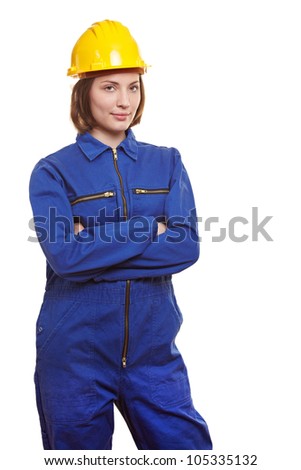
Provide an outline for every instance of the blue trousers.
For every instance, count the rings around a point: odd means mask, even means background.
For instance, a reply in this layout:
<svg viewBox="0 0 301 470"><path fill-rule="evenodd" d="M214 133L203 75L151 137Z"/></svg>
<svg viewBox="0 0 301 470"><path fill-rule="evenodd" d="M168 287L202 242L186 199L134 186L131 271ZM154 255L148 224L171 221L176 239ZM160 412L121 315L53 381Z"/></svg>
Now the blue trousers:
<svg viewBox="0 0 301 470"><path fill-rule="evenodd" d="M75 283L58 279L47 288L37 323L37 359L35 377L37 405L40 418L44 449L85 449L90 450L111 449L114 424L113 409L114 403L125 419L138 449L196 449L203 450L213 448L206 423L193 406L187 372L182 358L175 344L175 338L182 322L182 316L176 302L170 277L164 277L127 281L92 283Z"/></svg>

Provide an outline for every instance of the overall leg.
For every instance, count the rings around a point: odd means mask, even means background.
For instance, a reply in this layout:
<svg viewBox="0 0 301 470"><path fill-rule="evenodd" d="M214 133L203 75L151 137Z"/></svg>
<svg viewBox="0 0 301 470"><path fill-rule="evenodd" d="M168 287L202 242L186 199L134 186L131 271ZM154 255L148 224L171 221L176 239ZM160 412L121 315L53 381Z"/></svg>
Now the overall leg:
<svg viewBox="0 0 301 470"><path fill-rule="evenodd" d="M132 301L130 318L132 327L130 331L130 343L127 365L123 375L122 397L119 402L119 408L126 420L139 449L165 450L172 449L192 449L202 450L213 449L207 425L205 421L195 409L191 397L189 382L184 362L175 344L175 338L182 322L182 317L175 300L172 288L160 295L151 296L147 299Z"/></svg>
<svg viewBox="0 0 301 470"><path fill-rule="evenodd" d="M116 398L116 394L114 390L115 370L108 371L111 366L105 363L105 356L99 360L103 355L96 349L99 343L106 349L105 334L100 327L101 320L107 316L112 316L113 312L99 307L99 303L75 300L71 298L56 298L48 296L44 302L37 323L37 361L35 377L38 409L40 417L44 448L49 450L60 449L111 449L113 428L113 403Z"/></svg>

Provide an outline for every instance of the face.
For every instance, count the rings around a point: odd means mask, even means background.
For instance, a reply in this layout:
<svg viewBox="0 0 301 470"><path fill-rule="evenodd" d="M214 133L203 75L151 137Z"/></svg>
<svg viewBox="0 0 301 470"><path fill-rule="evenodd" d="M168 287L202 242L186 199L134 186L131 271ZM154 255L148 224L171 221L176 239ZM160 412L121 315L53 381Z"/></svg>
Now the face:
<svg viewBox="0 0 301 470"><path fill-rule="evenodd" d="M122 71L111 73L105 73L100 76L95 78L92 84L89 95L90 99L90 109L92 114L98 125L93 129L92 134L104 141L111 137L115 139L123 139L126 131L134 118L140 102L140 95L139 74L134 72Z"/></svg>

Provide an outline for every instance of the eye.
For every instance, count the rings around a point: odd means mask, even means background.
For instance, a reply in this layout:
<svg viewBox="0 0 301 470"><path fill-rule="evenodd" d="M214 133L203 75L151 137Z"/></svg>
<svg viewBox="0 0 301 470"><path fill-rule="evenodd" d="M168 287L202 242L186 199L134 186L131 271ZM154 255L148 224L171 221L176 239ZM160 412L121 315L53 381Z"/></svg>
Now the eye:
<svg viewBox="0 0 301 470"><path fill-rule="evenodd" d="M111 92L115 90L115 87L112 85L106 85L104 88L106 91Z"/></svg>
<svg viewBox="0 0 301 470"><path fill-rule="evenodd" d="M130 89L132 92L137 92L139 89L139 85L137 84L133 85L130 87Z"/></svg>

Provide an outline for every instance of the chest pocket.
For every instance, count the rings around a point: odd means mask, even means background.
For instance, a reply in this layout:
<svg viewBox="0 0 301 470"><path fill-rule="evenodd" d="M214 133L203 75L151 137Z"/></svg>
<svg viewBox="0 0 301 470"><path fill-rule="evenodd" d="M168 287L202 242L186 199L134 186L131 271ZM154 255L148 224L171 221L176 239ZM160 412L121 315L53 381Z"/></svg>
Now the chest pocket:
<svg viewBox="0 0 301 470"><path fill-rule="evenodd" d="M83 223L82 224L86 227L98 225L102 225L106 222L112 222L118 220L118 216L116 190L114 189L110 189L108 190L79 196L72 200L70 202L72 209L74 221Z"/></svg>
<svg viewBox="0 0 301 470"><path fill-rule="evenodd" d="M166 198L169 192L169 188L151 188L142 187L138 188L134 188L132 191L133 205L133 215L140 215L151 216L155 217L159 220L164 220L165 216L165 204Z"/></svg>

